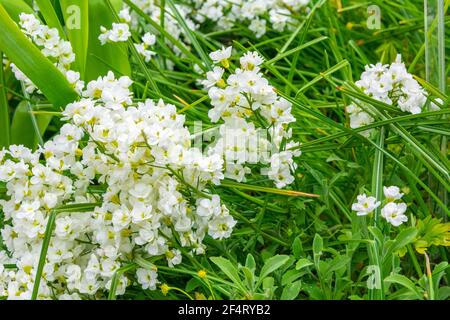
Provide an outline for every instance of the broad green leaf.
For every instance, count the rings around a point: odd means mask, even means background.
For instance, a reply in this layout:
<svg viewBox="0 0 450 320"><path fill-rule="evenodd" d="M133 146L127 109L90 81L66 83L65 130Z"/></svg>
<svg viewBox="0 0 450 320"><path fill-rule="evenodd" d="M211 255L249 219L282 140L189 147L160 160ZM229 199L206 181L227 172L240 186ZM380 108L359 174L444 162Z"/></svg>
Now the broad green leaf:
<svg viewBox="0 0 450 320"><path fill-rule="evenodd" d="M418 289L411 280L404 276L399 274L394 274L389 276L384 279L384 282L389 283L395 283L400 285L408 289L408 291L415 295L417 299L422 299L422 295Z"/></svg>
<svg viewBox="0 0 450 320"><path fill-rule="evenodd" d="M301 259L299 259L296 264L296 270L300 270L309 266L313 265L313 264L309 259L303 258Z"/></svg>
<svg viewBox="0 0 450 320"><path fill-rule="evenodd" d="M242 284L237 268L228 260L222 257L211 257L210 260L220 268L222 272L240 288L243 289Z"/></svg>
<svg viewBox="0 0 450 320"><path fill-rule="evenodd" d="M40 51L21 31L17 25L10 17L2 5L0 5L0 42L0 46L5 54L42 92L55 107L62 107L75 100L78 96L65 77Z"/></svg>
<svg viewBox="0 0 450 320"><path fill-rule="evenodd" d="M23 145L32 149L35 149L39 142L38 134L34 128L33 120L28 106L28 102L25 100L19 104L15 110L11 126L11 144ZM47 115L35 115L36 122L39 129L39 134L41 135L44 133L50 122L52 117Z"/></svg>
<svg viewBox="0 0 450 320"><path fill-rule="evenodd" d="M18 22L20 13L22 13L33 14L34 12L32 8L26 3L22 0L0 0L0 5L4 5L3 6L10 16L15 22Z"/></svg>
<svg viewBox="0 0 450 320"><path fill-rule="evenodd" d="M245 266L254 272L254 271L256 267L256 263L254 258L252 254L249 253L247 256Z"/></svg>
<svg viewBox="0 0 450 320"><path fill-rule="evenodd" d="M404 247L408 244L412 242L415 238L418 232L417 228L411 227L400 232L395 239L393 244L390 246L385 254L384 259L386 260L390 260L391 258L391 254Z"/></svg>
<svg viewBox="0 0 450 320"><path fill-rule="evenodd" d="M109 70L113 71L117 76L122 75L131 75L130 65L128 60L127 43L108 43L102 46L98 38L101 32L100 29L101 25L111 30L114 17L105 1L103 0L88 0L89 6L88 10L89 14L89 39L87 57L85 71L85 81L90 81L102 76L106 75ZM120 9L122 5L122 1L118 0L112 0L111 2L115 9Z"/></svg>
<svg viewBox="0 0 450 320"><path fill-rule="evenodd" d="M292 251L295 258L298 259L300 258L303 252L302 244L300 238L301 237L296 237L293 242L292 247Z"/></svg>
<svg viewBox="0 0 450 320"><path fill-rule="evenodd" d="M289 256L285 255L277 255L272 257L267 260L262 268L259 276L260 280L261 281L271 273L275 271L281 267L289 260Z"/></svg>
<svg viewBox="0 0 450 320"><path fill-rule="evenodd" d="M280 299L283 300L293 300L299 295L301 288L301 282L302 281L298 280L293 283L289 285L284 288Z"/></svg>
<svg viewBox="0 0 450 320"><path fill-rule="evenodd" d="M66 33L71 43L76 59L76 67L80 74L82 79L85 79L85 70L89 39L89 5L88 0L60 0L61 9L64 17Z"/></svg>

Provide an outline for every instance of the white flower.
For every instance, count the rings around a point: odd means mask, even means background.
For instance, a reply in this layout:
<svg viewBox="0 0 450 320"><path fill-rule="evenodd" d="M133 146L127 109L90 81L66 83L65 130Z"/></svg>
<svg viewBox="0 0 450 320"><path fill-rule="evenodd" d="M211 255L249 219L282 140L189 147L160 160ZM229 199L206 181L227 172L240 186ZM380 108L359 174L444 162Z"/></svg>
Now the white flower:
<svg viewBox="0 0 450 320"><path fill-rule="evenodd" d="M168 262L168 266L170 267L174 267L175 265L180 264L182 260L181 251L178 250L178 249L174 249L170 251L167 251L166 253L166 257Z"/></svg>
<svg viewBox="0 0 450 320"><path fill-rule="evenodd" d="M153 46L156 42L156 36L153 34L147 32L147 33L144 34L142 38L143 43L147 46Z"/></svg>
<svg viewBox="0 0 450 320"><path fill-rule="evenodd" d="M255 37L258 38L259 38L266 33L266 20L260 19L254 19L249 26L249 30L253 31L255 33Z"/></svg>
<svg viewBox="0 0 450 320"><path fill-rule="evenodd" d="M155 290L156 288L157 283L160 283L157 279L157 274L156 270L152 270L148 269L138 268L136 272L137 280L144 290L146 289Z"/></svg>
<svg viewBox="0 0 450 320"><path fill-rule="evenodd" d="M390 202L383 207L381 211L381 215L390 223L394 226L398 226L402 224L404 222L408 221L408 217L403 213L405 213L407 209L407 205L404 203L399 203L399 204L392 202Z"/></svg>
<svg viewBox="0 0 450 320"><path fill-rule="evenodd" d="M232 47L231 46L226 48L222 47L223 48L216 51L210 53L209 56L214 62L215 63L221 63L225 66L223 67L227 67L227 62L226 62L231 56Z"/></svg>
<svg viewBox="0 0 450 320"><path fill-rule="evenodd" d="M379 206L380 206L381 202L376 199L375 197L369 196L369 198L366 194L362 194L357 196L357 202L352 205L352 209L353 211L357 211L357 215L359 216L363 216L368 214L372 212Z"/></svg>
<svg viewBox="0 0 450 320"><path fill-rule="evenodd" d="M402 198L404 194L400 192L400 188L396 186L392 186L388 187L384 186L383 188L384 194L388 202L390 202L401 199Z"/></svg>
<svg viewBox="0 0 450 320"><path fill-rule="evenodd" d="M264 62L263 58L256 52L253 52L249 51L240 58L240 64L242 69L252 71L258 71L259 69L258 67Z"/></svg>
<svg viewBox="0 0 450 320"><path fill-rule="evenodd" d="M218 84L221 79L222 81L223 72L224 74L224 69L220 67L217 66L213 68L213 71L210 71L206 73L206 77L208 78L200 82L206 87L204 88L209 88Z"/></svg>
<svg viewBox="0 0 450 320"><path fill-rule="evenodd" d="M219 216L210 221L208 225L208 234L214 239L221 239L226 238L230 236L233 228L236 224L236 222L233 218L233 217L229 215L224 215L226 216Z"/></svg>
<svg viewBox="0 0 450 320"><path fill-rule="evenodd" d="M209 217L213 215L218 215L221 211L220 201L220 197L217 195L213 195L211 199L203 198L198 200L197 209L197 214L200 216L205 217Z"/></svg>
<svg viewBox="0 0 450 320"><path fill-rule="evenodd" d="M131 34L129 29L129 25L125 23L114 23L112 24L112 28L113 29L109 30L104 27L101 27L101 33L99 37L99 39L102 45L107 43L108 42L123 42L128 41L129 37L131 37Z"/></svg>

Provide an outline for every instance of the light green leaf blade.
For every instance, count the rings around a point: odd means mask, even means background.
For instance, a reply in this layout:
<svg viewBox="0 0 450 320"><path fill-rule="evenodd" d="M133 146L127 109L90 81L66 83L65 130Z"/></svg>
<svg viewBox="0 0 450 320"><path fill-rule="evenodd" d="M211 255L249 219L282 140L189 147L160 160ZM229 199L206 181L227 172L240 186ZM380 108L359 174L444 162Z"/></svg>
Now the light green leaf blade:
<svg viewBox="0 0 450 320"><path fill-rule="evenodd" d="M85 71L85 81L90 81L96 79L100 76L106 75L108 71L116 71L116 76L123 75L131 75L131 70L128 58L127 47L127 43L108 43L102 46L98 38L101 32L99 27L103 26L109 29L112 27L112 23L115 21L113 16L104 0L89 0L89 39L87 57ZM110 1L115 9L120 9L123 1L117 0ZM111 70L113 65L115 70Z"/></svg>
<svg viewBox="0 0 450 320"><path fill-rule="evenodd" d="M82 79L85 79L85 71L89 39L89 5L88 0L60 0L61 9L65 20L65 27L68 38L70 40L76 59L76 68L80 73Z"/></svg>

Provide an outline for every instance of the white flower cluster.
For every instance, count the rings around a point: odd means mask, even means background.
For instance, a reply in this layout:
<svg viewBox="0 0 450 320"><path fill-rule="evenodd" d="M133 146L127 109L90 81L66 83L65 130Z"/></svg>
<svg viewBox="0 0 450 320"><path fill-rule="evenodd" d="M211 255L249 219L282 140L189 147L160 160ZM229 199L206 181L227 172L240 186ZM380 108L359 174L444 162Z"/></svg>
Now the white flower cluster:
<svg viewBox="0 0 450 320"><path fill-rule="evenodd" d="M84 85L84 84L80 79L80 73L70 70L71 64L76 60L70 42L61 39L57 29L55 28L50 28L42 23L32 14L21 13L19 16L20 19L19 24L23 33L39 47L44 56L50 59L54 64L66 77L69 82L77 92L81 91ZM38 90L36 86L32 82L14 63L10 63L11 69L15 75L16 79L24 83L26 91L31 94Z"/></svg>
<svg viewBox="0 0 450 320"><path fill-rule="evenodd" d="M129 26L132 22L132 17L128 7L124 7L119 13L118 15L121 22L112 24L112 29L108 30L103 26L101 26L101 33L98 37L102 45L111 42L126 42L131 37L130 26ZM149 62L156 53L148 48L153 46L156 42L156 37L152 33L146 32L142 37L142 42L134 45L138 53L143 57L145 62Z"/></svg>
<svg viewBox="0 0 450 320"><path fill-rule="evenodd" d="M183 29L179 24L175 17L175 16L170 7L166 5L162 11L161 0L131 0L135 5L152 19L157 25L162 25L162 19L164 19L164 30L175 39L189 46L190 42ZM131 29L136 31L140 34L145 34L149 28L154 29L135 12L131 10L130 14L131 18L130 25ZM188 6L181 3L176 3L175 6L190 30L197 30L198 27L188 15L193 10ZM172 43L169 39L165 39L165 44L171 48L176 55L181 55L181 52L177 46ZM168 58L166 61L170 69L172 62ZM129 8L125 5L123 10L129 10Z"/></svg>
<svg viewBox="0 0 450 320"><path fill-rule="evenodd" d="M365 70L362 74L360 80L355 83L363 92L372 98L390 105L398 106L402 111L416 114L421 112L427 100L426 92L407 70L404 64L401 60L401 55L397 55L396 60L390 65L383 65L380 63L365 66ZM346 109L349 115L351 128L358 128L372 123L374 120L371 115L366 112L359 105L363 102L351 103ZM367 136L371 130L362 133ZM437 107L432 104L432 109Z"/></svg>
<svg viewBox="0 0 450 320"><path fill-rule="evenodd" d="M223 176L223 159L218 155L203 155L199 149L191 147L191 136L184 124L184 116L177 114L175 106L149 100L132 105L131 80L127 77L116 78L110 73L88 84L82 99L67 106L63 114L68 123L62 127L60 133L35 152L20 146L0 151L0 181L6 183L8 199L0 201L6 223L0 233L7 250L0 253L0 295L13 299L27 299L31 296L44 234L49 216L53 209L69 204L98 203L91 212L61 212L57 215L39 290L39 298L76 299L90 297L103 298L111 286L111 280L116 270L139 255L145 257L165 256L170 267L182 262L181 248L185 247L192 254L201 254L206 250L203 241L206 234L217 240L229 237L236 223L218 195L208 194L208 183L219 184ZM123 294L127 286L135 280L145 288L154 289L158 281L156 270L138 269L135 277L121 275L116 294ZM14 263L17 269L6 269L2 264Z"/></svg>
<svg viewBox="0 0 450 320"><path fill-rule="evenodd" d="M293 13L297 13L306 8L310 0L205 0L192 0L194 9L191 15L196 22L203 24L209 20L215 23L218 29L229 29L238 24L247 24L249 29L258 38L265 34L269 23L275 31L281 32L295 23L296 19L292 17Z"/></svg>
<svg viewBox="0 0 450 320"><path fill-rule="evenodd" d="M383 187L384 194L385 198L385 204L381 211L381 216L394 226L399 226L404 222L408 221L408 217L404 214L407 209L407 205L402 202L396 202L403 197L404 194L400 192L400 188L396 186L390 186L388 187ZM352 210L357 212L357 216L363 216L367 215L371 213L377 208L381 205L381 201L377 201L376 197L368 196L366 194L362 194L357 196L357 202L352 205Z"/></svg>
<svg viewBox="0 0 450 320"><path fill-rule="evenodd" d="M291 104L286 100L278 96L274 89L260 71L263 58L256 52L248 52L240 58L240 67L231 72L229 59L231 55L232 47L227 47L209 54L215 65L212 71L207 72L206 79L201 82L207 89L213 108L207 113L212 122L218 122L221 118L224 122L219 129L219 135L214 146L209 151L214 154L222 154L226 163L226 177L240 181L245 180L245 175L250 173L251 169L246 164L259 163L270 163L270 168L262 172L275 182L277 187L281 188L293 182L294 178L292 173L298 167L293 160L293 156L299 156L298 143L288 141L291 137L292 131L288 129L288 124L296 121L291 112ZM284 148L282 142L286 142Z"/></svg>

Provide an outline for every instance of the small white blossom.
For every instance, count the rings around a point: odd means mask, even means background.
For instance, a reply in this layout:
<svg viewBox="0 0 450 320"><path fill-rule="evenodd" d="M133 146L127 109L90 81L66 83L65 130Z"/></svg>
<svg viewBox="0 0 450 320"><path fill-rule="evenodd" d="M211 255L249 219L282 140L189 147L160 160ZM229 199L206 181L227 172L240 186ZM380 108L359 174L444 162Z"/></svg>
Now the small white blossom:
<svg viewBox="0 0 450 320"><path fill-rule="evenodd" d="M352 205L352 210L357 212L358 217L359 216L363 216L367 215L372 212L378 207L381 205L381 202L376 199L375 197L369 196L369 198L366 194L362 194L357 196L357 202Z"/></svg>

